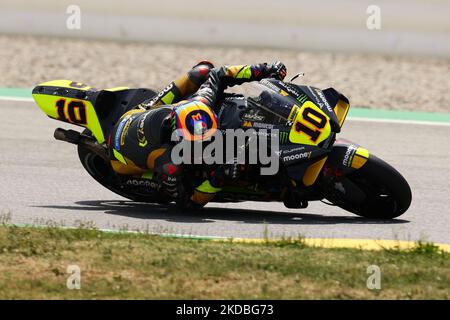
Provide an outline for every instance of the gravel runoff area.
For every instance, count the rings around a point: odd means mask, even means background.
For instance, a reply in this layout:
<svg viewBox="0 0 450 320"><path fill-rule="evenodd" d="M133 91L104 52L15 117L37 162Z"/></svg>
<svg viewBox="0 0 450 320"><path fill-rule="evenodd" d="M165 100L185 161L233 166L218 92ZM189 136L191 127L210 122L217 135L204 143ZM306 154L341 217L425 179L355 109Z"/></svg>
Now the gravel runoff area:
<svg viewBox="0 0 450 320"><path fill-rule="evenodd" d="M296 81L323 88L333 87L348 96L353 106L375 108L443 112L450 112L450 59L440 59L376 55L294 51L284 50L219 47L201 47L127 42L120 42L21 36L0 35L0 87L32 87L38 83L54 79L70 79L102 88L119 86L161 88L201 59L210 59L217 65L228 64L245 64L278 60L284 61L288 68L288 77L300 71L307 73L304 78Z"/></svg>

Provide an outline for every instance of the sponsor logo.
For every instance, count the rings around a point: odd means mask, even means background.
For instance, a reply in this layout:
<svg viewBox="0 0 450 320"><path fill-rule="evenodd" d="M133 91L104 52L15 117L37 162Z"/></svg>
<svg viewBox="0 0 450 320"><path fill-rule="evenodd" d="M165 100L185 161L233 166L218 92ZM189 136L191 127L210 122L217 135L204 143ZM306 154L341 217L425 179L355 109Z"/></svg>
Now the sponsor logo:
<svg viewBox="0 0 450 320"><path fill-rule="evenodd" d="M277 137L277 134L276 133L268 132L256 131L254 134L258 135L256 136L269 137L273 137L271 138Z"/></svg>
<svg viewBox="0 0 450 320"><path fill-rule="evenodd" d="M281 82L280 85L288 92L297 98L298 97L299 97L301 93L294 87Z"/></svg>
<svg viewBox="0 0 450 320"><path fill-rule="evenodd" d="M253 122L253 127L260 128L270 129L274 128L274 125L273 124L269 124L260 122L255 122L254 124ZM245 127L245 124L244 125Z"/></svg>
<svg viewBox="0 0 450 320"><path fill-rule="evenodd" d="M138 125L137 132L138 140L140 148L141 147L145 147L148 143L147 138L146 140L144 129L145 125L145 121L148 114L148 112L141 117L141 118Z"/></svg>
<svg viewBox="0 0 450 320"><path fill-rule="evenodd" d="M227 101L241 100L245 100L247 99L243 96L227 96L229 97L225 97L224 100Z"/></svg>
<svg viewBox="0 0 450 320"><path fill-rule="evenodd" d="M285 131L280 131L279 134L280 143L282 144L288 142L289 133Z"/></svg>
<svg viewBox="0 0 450 320"><path fill-rule="evenodd" d="M132 116L128 115L121 120L118 126L115 134L114 143L114 148L119 151L121 146L120 142L122 134L123 131L126 124L131 117Z"/></svg>
<svg viewBox="0 0 450 320"><path fill-rule="evenodd" d="M121 135L120 136L120 146L122 146L124 145L124 141L127 134L132 121L132 117L130 117L125 124Z"/></svg>
<svg viewBox="0 0 450 320"><path fill-rule="evenodd" d="M307 86L308 89L311 93L312 94L317 105L322 109L322 111L325 106L329 112L332 113L334 112L326 99L322 91L317 89L312 90L310 86Z"/></svg>
<svg viewBox="0 0 450 320"><path fill-rule="evenodd" d="M261 84L262 84L271 89L275 91L275 92L279 92L280 88L275 85L271 83L271 82L266 79L262 79L264 80L261 80Z"/></svg>
<svg viewBox="0 0 450 320"><path fill-rule="evenodd" d="M171 90L172 90L172 89L174 85L175 84L171 83L160 92L158 94L153 100L156 101L160 99L164 96Z"/></svg>
<svg viewBox="0 0 450 320"><path fill-rule="evenodd" d="M311 88L310 86L307 86L308 89L313 96L316 101L318 101L319 100L316 94Z"/></svg>
<svg viewBox="0 0 450 320"><path fill-rule="evenodd" d="M350 145L347 149L347 150L344 156L343 163L344 166L350 167L355 153L356 153L357 147L354 145Z"/></svg>
<svg viewBox="0 0 450 320"><path fill-rule="evenodd" d="M322 109L323 109L324 105L316 94L314 89L313 91L310 86L307 86L308 89L311 93L314 98L316 104Z"/></svg>
<svg viewBox="0 0 450 320"><path fill-rule="evenodd" d="M300 109L297 105L294 105L292 108L287 120L288 123L292 124L294 120L295 120Z"/></svg>
<svg viewBox="0 0 450 320"><path fill-rule="evenodd" d="M300 104L301 104L305 103L308 99L307 95L303 94L301 94L297 99L298 102L299 100Z"/></svg>
<svg viewBox="0 0 450 320"><path fill-rule="evenodd" d="M247 113L243 115L243 119L246 120L259 121L263 121L265 120L265 116L264 115L260 115L251 113Z"/></svg>
<svg viewBox="0 0 450 320"><path fill-rule="evenodd" d="M203 135L207 130L207 120L199 111L198 113L191 115L191 124L193 128L194 135Z"/></svg>
<svg viewBox="0 0 450 320"><path fill-rule="evenodd" d="M126 181L126 185L130 186L139 187L143 187L148 188L157 189L159 185L155 182L146 180L134 179L130 179Z"/></svg>
<svg viewBox="0 0 450 320"><path fill-rule="evenodd" d="M193 121L201 121L203 117L202 116L200 113L198 113L191 116L191 117Z"/></svg>
<svg viewBox="0 0 450 320"><path fill-rule="evenodd" d="M321 90L317 90L316 88L316 91L318 95L325 105L327 109L330 113L333 113L333 111L326 98Z"/></svg>
<svg viewBox="0 0 450 320"><path fill-rule="evenodd" d="M154 97L147 101L142 102L139 106L143 107L144 108L151 108L157 101L161 99L173 88L174 84L172 83L171 83L161 91Z"/></svg>
<svg viewBox="0 0 450 320"><path fill-rule="evenodd" d="M294 152L298 152L303 150L306 148L304 147L296 147L296 148L285 150L284 149L283 154L290 154Z"/></svg>
<svg viewBox="0 0 450 320"><path fill-rule="evenodd" d="M311 156L311 152L306 152L304 153L298 153L293 155L285 156L283 157L283 161L286 162L303 159L308 158Z"/></svg>

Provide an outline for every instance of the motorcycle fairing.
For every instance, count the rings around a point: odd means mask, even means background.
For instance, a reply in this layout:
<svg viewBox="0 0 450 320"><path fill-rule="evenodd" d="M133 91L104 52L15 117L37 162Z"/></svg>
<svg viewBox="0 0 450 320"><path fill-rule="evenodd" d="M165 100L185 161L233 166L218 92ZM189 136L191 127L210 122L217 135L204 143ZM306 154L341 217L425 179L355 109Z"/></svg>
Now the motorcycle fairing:
<svg viewBox="0 0 450 320"><path fill-rule="evenodd" d="M349 100L343 95L338 92L334 89L333 88L329 88L324 90L323 91L323 92L330 105L333 106L333 110L337 118L340 128L342 128L343 124L344 123L350 107Z"/></svg>
<svg viewBox="0 0 450 320"><path fill-rule="evenodd" d="M280 159L285 166L289 166L297 163L309 161L312 159L315 159L321 156L329 153L329 150L324 148L319 148L314 146L302 145L290 144L285 145L280 145L280 156L279 154Z"/></svg>
<svg viewBox="0 0 450 320"><path fill-rule="evenodd" d="M257 109L261 109L267 115L265 120L272 120L271 124L278 125L284 125L289 131L289 141L294 144L318 146L329 137L332 131L332 127L330 123L330 116L320 108L313 102L309 100L300 103L292 98L289 94L281 89L278 91L274 91L273 86L267 86L263 84L272 82L262 82L261 91L254 97L248 97L248 103L253 112L249 114L250 110L246 111L241 119L249 121L258 118Z"/></svg>
<svg viewBox="0 0 450 320"><path fill-rule="evenodd" d="M303 105L306 101L311 101L329 117L332 132L339 133L344 122L349 109L349 102L346 97L334 89L330 88L323 90L309 86L297 85L292 83L288 83L272 79L263 79L260 83L272 90L285 97L289 96L299 106Z"/></svg>
<svg viewBox="0 0 450 320"><path fill-rule="evenodd" d="M33 89L32 95L41 110L51 118L87 128L91 131L93 135L99 143L104 143L114 125L121 115L143 101L152 97L156 93L147 89L130 89L122 87L100 90L81 83L68 80L55 80L47 82L41 83Z"/></svg>
<svg viewBox="0 0 450 320"><path fill-rule="evenodd" d="M46 82L39 85L33 89L32 96L42 111L50 117L62 121L67 122L87 128L92 132L97 141L101 142L105 142L105 137L91 99L91 93L96 92L97 89L75 82L68 80L56 80L54 81Z"/></svg>
<svg viewBox="0 0 450 320"><path fill-rule="evenodd" d="M322 90L308 86L302 86L271 79L266 79L261 81L262 84L285 98L292 98L292 106L289 113L287 124L291 124L291 129L289 137L290 142L299 145L308 145L317 150L314 157L310 155L311 160L302 164L300 159L297 164L288 164L287 169L288 175L292 178L298 180L301 176L304 185L309 186L313 185L323 167L327 160L327 156L321 154L330 153L330 147L324 146L334 138L335 133L339 133L344 122L349 109L349 102L347 98L332 88ZM357 166L357 160L363 165L364 160L356 156L354 166ZM279 114L285 112L284 107L279 110L273 110ZM299 131L295 126L301 126ZM307 165L309 165L305 171L304 168Z"/></svg>
<svg viewBox="0 0 450 320"><path fill-rule="evenodd" d="M338 139L334 144L328 158L327 163L340 172L345 175L357 170L361 169L366 163L370 156L369 151L357 144L347 140L343 139Z"/></svg>

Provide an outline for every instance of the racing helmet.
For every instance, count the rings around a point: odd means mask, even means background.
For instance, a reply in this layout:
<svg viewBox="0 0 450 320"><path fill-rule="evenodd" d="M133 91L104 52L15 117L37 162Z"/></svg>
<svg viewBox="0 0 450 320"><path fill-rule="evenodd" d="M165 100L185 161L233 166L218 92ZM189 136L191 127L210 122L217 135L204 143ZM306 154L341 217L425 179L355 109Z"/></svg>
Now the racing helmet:
<svg viewBox="0 0 450 320"><path fill-rule="evenodd" d="M178 136L186 140L199 142L208 140L217 132L217 118L215 114L207 105L200 101L191 101L189 102L180 104L175 107L172 117L172 130L176 130Z"/></svg>

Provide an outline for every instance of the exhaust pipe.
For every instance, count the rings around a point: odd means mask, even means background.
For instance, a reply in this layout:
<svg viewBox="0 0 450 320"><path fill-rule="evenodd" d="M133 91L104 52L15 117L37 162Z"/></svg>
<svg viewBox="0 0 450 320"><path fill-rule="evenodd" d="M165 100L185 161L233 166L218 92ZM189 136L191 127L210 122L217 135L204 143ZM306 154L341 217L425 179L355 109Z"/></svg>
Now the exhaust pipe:
<svg viewBox="0 0 450 320"><path fill-rule="evenodd" d="M80 133L74 130L66 130L61 128L57 128L54 132L54 138L57 140L64 141L72 144L79 145L85 147L108 162L110 161L108 154L109 154L108 149L106 146L98 144L96 140L90 136L84 134L80 134Z"/></svg>
<svg viewBox="0 0 450 320"><path fill-rule="evenodd" d="M78 145L81 139L81 134L78 132L74 130L66 130L61 128L57 128L54 132L54 138L57 140L63 141L77 145Z"/></svg>

